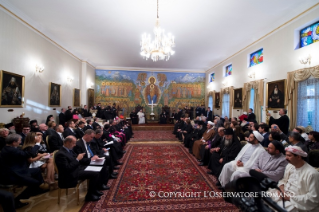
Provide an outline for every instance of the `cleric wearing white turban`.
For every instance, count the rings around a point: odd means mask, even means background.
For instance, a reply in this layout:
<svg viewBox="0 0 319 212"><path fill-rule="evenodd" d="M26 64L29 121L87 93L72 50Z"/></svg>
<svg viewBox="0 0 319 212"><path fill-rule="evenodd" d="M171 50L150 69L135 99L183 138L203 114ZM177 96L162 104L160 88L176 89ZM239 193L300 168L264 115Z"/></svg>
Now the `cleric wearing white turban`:
<svg viewBox="0 0 319 212"><path fill-rule="evenodd" d="M260 142L264 139L262 135L257 131L252 131L254 132L250 134L248 142L241 150L237 156L234 160L225 164L219 177L219 181L222 187L226 187L224 186L229 182L238 178L242 172L250 173L249 172L255 161L260 155L261 153L265 152L265 150L261 144L258 142Z"/></svg>
<svg viewBox="0 0 319 212"><path fill-rule="evenodd" d="M284 199L285 203L285 209L288 211L319 211L319 175L318 171L308 164L305 160L307 153L302 150L299 146L289 146L285 148L286 154L286 159L289 163L286 167L284 175L282 179L278 182L278 186L283 193L285 193ZM276 201L279 206L283 207L282 197L278 197L279 191L273 189L269 189L272 195L271 198Z"/></svg>

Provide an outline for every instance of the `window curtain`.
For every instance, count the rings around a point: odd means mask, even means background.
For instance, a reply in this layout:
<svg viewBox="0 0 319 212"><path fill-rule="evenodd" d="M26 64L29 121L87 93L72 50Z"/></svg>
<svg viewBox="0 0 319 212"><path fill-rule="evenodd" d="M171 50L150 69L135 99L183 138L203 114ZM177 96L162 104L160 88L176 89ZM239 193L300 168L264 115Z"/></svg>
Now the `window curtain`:
<svg viewBox="0 0 319 212"><path fill-rule="evenodd" d="M208 104L210 104L209 100L211 96L212 99L214 103L214 101L215 91L210 91L209 93L208 91L207 98L207 107L211 107L211 111L213 111L213 107L210 105Z"/></svg>
<svg viewBox="0 0 319 212"><path fill-rule="evenodd" d="M233 86L229 86L231 87L228 87L221 89L220 96L221 100L220 98L221 103L220 108L221 106L221 114L224 118L224 112L222 111L226 110L228 114L227 116L230 118L232 117L233 101L233 94L234 90ZM224 108L224 94L229 94L228 98L228 102L229 102ZM225 108L228 107L227 109Z"/></svg>
<svg viewBox="0 0 319 212"><path fill-rule="evenodd" d="M248 82L249 83L244 83L243 94L243 107L244 111L248 112L250 99L250 92L252 88L255 90L254 99L254 112L256 116L256 121L259 123L261 120L261 106L263 105L264 99L264 80L262 79L263 80L259 80Z"/></svg>
<svg viewBox="0 0 319 212"><path fill-rule="evenodd" d="M230 97L230 95L226 93L224 95L223 93L222 104L222 117L225 117L226 116L230 118L229 113L230 109L229 111Z"/></svg>
<svg viewBox="0 0 319 212"><path fill-rule="evenodd" d="M312 128L317 130L319 127L319 123L316 118L319 117L319 83L319 79L317 78L309 78L306 80L302 81L298 83L297 109L297 126L302 126L306 127L310 125Z"/></svg>
<svg viewBox="0 0 319 212"><path fill-rule="evenodd" d="M288 104L288 116L290 119L290 130L297 126L297 105L298 83L307 79L311 76L315 78L319 78L319 65L313 67L301 69L292 72L288 72L287 75L287 85L285 103L286 107Z"/></svg>

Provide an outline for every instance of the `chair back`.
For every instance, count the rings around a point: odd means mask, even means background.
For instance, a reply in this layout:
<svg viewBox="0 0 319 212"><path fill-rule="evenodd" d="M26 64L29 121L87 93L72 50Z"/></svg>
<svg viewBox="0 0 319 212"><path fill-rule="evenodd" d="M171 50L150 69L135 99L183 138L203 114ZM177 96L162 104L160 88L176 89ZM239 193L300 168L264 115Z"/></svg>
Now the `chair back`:
<svg viewBox="0 0 319 212"><path fill-rule="evenodd" d="M49 140L51 137L51 135L47 135L45 141L44 141L46 146L47 146L48 151L51 152L52 152L50 147L49 144Z"/></svg>
<svg viewBox="0 0 319 212"><path fill-rule="evenodd" d="M55 173L58 174L58 170L55 160L56 153L60 150L55 150L53 153L53 161L54 165Z"/></svg>

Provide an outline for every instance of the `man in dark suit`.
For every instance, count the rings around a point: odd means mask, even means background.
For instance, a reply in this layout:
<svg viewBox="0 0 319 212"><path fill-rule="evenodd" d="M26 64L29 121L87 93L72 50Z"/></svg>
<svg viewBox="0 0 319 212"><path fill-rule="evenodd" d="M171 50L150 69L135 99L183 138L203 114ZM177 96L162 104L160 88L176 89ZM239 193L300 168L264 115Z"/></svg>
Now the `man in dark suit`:
<svg viewBox="0 0 319 212"><path fill-rule="evenodd" d="M59 124L63 126L64 128L66 123L65 109L63 108L61 108L61 111L59 115Z"/></svg>
<svg viewBox="0 0 319 212"><path fill-rule="evenodd" d="M285 109L280 109L279 113L280 117L279 119L275 119L269 114L271 113L267 113L267 117L268 116L270 117L269 122L269 126L273 125L271 124L276 124L285 135L288 135L289 125L289 117L285 114L287 114L287 110Z"/></svg>
<svg viewBox="0 0 319 212"><path fill-rule="evenodd" d="M78 125L78 128L73 131L76 133L76 138L79 139L83 137L85 131L84 127L85 129L85 123L82 121L80 121Z"/></svg>
<svg viewBox="0 0 319 212"><path fill-rule="evenodd" d="M205 117L205 107L206 106L202 105L201 110L201 115L202 113Z"/></svg>
<svg viewBox="0 0 319 212"><path fill-rule="evenodd" d="M76 138L76 134L74 130L75 126L74 122L71 120L67 122L67 129L66 127L63 133L63 137L65 138L69 136L70 135L75 136Z"/></svg>
<svg viewBox="0 0 319 212"><path fill-rule="evenodd" d="M84 105L84 108L82 110L82 116L84 117L88 117L92 116L92 115L88 109L87 105Z"/></svg>
<svg viewBox="0 0 319 212"><path fill-rule="evenodd" d="M67 188L76 187L78 180L89 179L89 185L87 193L85 199L87 201L96 201L100 199L100 196L104 194L97 190L105 190L102 181L102 177L99 172L85 171L86 167L90 164L91 160L92 159L84 158L85 153L77 154L73 150L73 148L76 144L76 138L73 136L69 136L65 138L63 147L55 154L55 162L57 166L59 173L58 183L60 188Z"/></svg>
<svg viewBox="0 0 319 212"><path fill-rule="evenodd" d="M90 118L89 120L86 121L87 123L86 127L84 128L84 132L88 129L93 129L93 124L92 126L93 122Z"/></svg>
<svg viewBox="0 0 319 212"><path fill-rule="evenodd" d="M91 143L91 142L95 136L95 131L93 130L87 130L82 138L80 139L76 142L76 146L74 148L74 152L78 154L82 153L86 153L84 156L84 158L95 160L95 158L103 157L105 158L105 162L104 163L103 168L101 171L102 179L104 179L103 183L106 185L110 175L111 180L112 179L116 179L116 177L117 173L113 173L114 168L114 164L112 164L112 161L110 157L103 154L107 151L103 150L100 150L93 146L92 148Z"/></svg>
<svg viewBox="0 0 319 212"><path fill-rule="evenodd" d="M197 105L196 110L195 108L196 117L201 116L202 110L200 106L201 105Z"/></svg>
<svg viewBox="0 0 319 212"><path fill-rule="evenodd" d="M29 125L24 125L22 129L22 131L19 135L21 136L21 145L23 145L26 135L30 132L31 128L31 126Z"/></svg>
<svg viewBox="0 0 319 212"><path fill-rule="evenodd" d="M55 131L50 135L48 143L51 151L54 152L55 150L59 150L63 145L64 135L63 137L64 127L61 125L57 125L59 126L55 126L54 129Z"/></svg>
<svg viewBox="0 0 319 212"><path fill-rule="evenodd" d="M16 208L18 208L28 205L20 202L20 199L27 199L31 196L33 196L44 192L40 189L48 190L48 185L45 185L42 177L40 168L29 168L28 159L35 155L39 149L39 145L35 145L30 152L26 151L22 151L21 149L17 148L21 142L21 136L17 134L7 135L6 142L6 146L1 150L0 157L1 181L4 184L15 184L22 185L27 187L24 191L15 198L15 202Z"/></svg>
<svg viewBox="0 0 319 212"><path fill-rule="evenodd" d="M266 124L260 124L259 127L258 132L259 130L259 133L263 135L264 139L263 140L260 144L264 147L268 147L269 143L270 143L269 138L269 126Z"/></svg>
<svg viewBox="0 0 319 212"><path fill-rule="evenodd" d="M94 121L92 125L94 130L99 129L101 129L100 123L99 125L96 121L97 121L97 118L94 118Z"/></svg>
<svg viewBox="0 0 319 212"><path fill-rule="evenodd" d="M73 119L72 108L71 106L68 106L68 110L66 111L65 112L65 121L68 122L68 121Z"/></svg>
<svg viewBox="0 0 319 212"><path fill-rule="evenodd" d="M209 106L207 109L207 110L204 115L206 116L206 121L212 121L212 112Z"/></svg>
<svg viewBox="0 0 319 212"><path fill-rule="evenodd" d="M251 107L248 112L249 112L249 114L247 118L248 123L249 122L252 122L257 123L255 113L254 115L253 110Z"/></svg>
<svg viewBox="0 0 319 212"><path fill-rule="evenodd" d="M98 103L96 107L97 113L96 112L96 117L101 118L102 114L101 113L101 103Z"/></svg>
<svg viewBox="0 0 319 212"><path fill-rule="evenodd" d="M48 127L45 123L41 123L39 126L39 130L42 134L43 141L45 141L47 136L49 135L48 131Z"/></svg>

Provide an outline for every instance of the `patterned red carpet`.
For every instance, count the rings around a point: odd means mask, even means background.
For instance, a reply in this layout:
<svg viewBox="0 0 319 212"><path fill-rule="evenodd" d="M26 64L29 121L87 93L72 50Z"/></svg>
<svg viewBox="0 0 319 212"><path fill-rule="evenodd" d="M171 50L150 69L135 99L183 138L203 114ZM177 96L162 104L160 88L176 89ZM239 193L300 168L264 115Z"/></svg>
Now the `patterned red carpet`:
<svg viewBox="0 0 319 212"><path fill-rule="evenodd" d="M131 142L140 141L178 141L178 140L173 133L172 135L172 130L154 131L149 131L146 130L142 131L134 131L134 138L131 138L130 140Z"/></svg>
<svg viewBox="0 0 319 212"><path fill-rule="evenodd" d="M105 192L100 201L85 203L80 212L103 211L193 211L239 211L236 207L231 204L227 203L220 197L214 197L212 190L219 191L215 186L216 181L215 177L206 174L206 168L198 166L195 158L189 154L181 144L170 144L164 143L160 144L129 144L126 149L127 151L123 160L124 163L119 171L118 179L110 181L111 189Z"/></svg>

